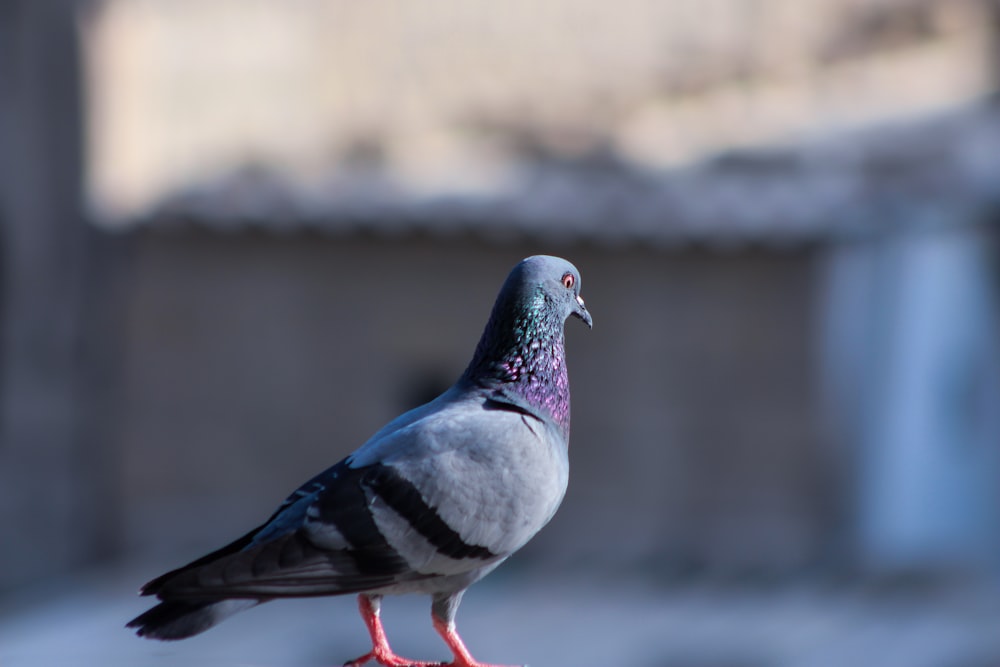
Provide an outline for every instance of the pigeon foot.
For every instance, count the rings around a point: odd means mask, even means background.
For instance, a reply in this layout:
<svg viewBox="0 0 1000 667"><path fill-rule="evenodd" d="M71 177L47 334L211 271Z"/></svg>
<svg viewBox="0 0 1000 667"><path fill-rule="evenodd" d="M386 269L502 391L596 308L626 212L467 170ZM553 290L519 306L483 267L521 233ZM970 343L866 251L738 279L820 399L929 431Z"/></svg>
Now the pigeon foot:
<svg viewBox="0 0 1000 667"><path fill-rule="evenodd" d="M439 667L441 662L433 662L412 660L396 655L391 648L386 637L380 618L381 596L361 594L358 598L359 611L365 624L369 631L372 642L372 651L348 662L344 663L345 667L360 667L372 660L385 667Z"/></svg>
<svg viewBox="0 0 1000 667"><path fill-rule="evenodd" d="M384 667L438 667L443 663L412 660L398 656L391 651L380 650L376 647L373 651L348 662L344 663L344 667L359 667L371 661L375 661Z"/></svg>
<svg viewBox="0 0 1000 667"><path fill-rule="evenodd" d="M454 624L440 619L435 616L433 620L434 627L453 653L454 657L454 661L441 666L444 667L523 667L517 666L496 665L478 662L471 655L456 630Z"/></svg>

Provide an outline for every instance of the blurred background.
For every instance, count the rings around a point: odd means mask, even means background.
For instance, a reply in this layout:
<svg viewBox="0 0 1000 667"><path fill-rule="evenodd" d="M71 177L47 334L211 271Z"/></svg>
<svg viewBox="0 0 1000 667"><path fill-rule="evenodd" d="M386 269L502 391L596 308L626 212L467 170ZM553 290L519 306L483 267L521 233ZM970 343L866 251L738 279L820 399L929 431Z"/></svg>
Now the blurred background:
<svg viewBox="0 0 1000 667"><path fill-rule="evenodd" d="M571 488L557 517L526 549L468 595L458 623L477 658L545 666L613 664L631 667L996 667L1000 662L1000 10L997 0L576 0L406 3L386 0L0 0L0 665L335 665L366 651L366 636L349 599L279 603L247 613L190 642L167 645L138 641L121 626L147 606L133 592L142 582L252 529L297 485L355 448L388 419L444 390L463 370L508 268L530 253L562 254L579 266L595 329L567 324L574 406ZM401 654L446 658L428 623L425 600L388 602L389 632Z"/></svg>

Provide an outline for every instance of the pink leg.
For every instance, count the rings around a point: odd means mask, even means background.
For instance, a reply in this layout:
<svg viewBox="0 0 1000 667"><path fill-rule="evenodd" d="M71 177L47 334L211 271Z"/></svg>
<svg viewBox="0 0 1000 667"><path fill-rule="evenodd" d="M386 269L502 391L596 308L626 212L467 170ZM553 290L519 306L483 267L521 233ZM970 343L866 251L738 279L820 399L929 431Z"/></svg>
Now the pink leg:
<svg viewBox="0 0 1000 667"><path fill-rule="evenodd" d="M438 663L411 660L395 655L389 645L380 618L380 604L381 598L377 596L370 596L362 594L358 598L359 610L370 634L373 645L372 651L346 663L344 667L358 667L373 660L385 667L427 667L440 664Z"/></svg>
<svg viewBox="0 0 1000 667"><path fill-rule="evenodd" d="M439 633L454 655L454 661L445 667L504 667L477 662L471 655L456 630L454 622L448 622L435 616L433 618L434 629Z"/></svg>

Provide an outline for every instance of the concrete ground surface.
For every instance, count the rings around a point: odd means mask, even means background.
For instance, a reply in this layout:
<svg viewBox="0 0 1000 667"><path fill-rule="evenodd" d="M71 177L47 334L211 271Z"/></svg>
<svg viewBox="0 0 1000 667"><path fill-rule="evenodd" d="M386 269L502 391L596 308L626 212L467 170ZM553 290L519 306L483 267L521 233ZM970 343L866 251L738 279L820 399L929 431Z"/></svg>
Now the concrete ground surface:
<svg viewBox="0 0 1000 667"><path fill-rule="evenodd" d="M727 585L710 580L666 585L631 579L616 581L586 573L564 573L558 576L497 573L469 590L458 616L458 628L477 660L545 667L1000 667L1000 588L994 585L879 589L852 584L786 583L768 586ZM94 575L0 598L0 667L324 667L338 665L369 650L368 639L352 597L278 601L239 614L206 633L182 642L163 643L138 639L122 626L149 605L134 594L138 585L158 572L144 569ZM394 650L413 659L448 659L448 652L431 628L428 598L411 596L387 599L382 613Z"/></svg>

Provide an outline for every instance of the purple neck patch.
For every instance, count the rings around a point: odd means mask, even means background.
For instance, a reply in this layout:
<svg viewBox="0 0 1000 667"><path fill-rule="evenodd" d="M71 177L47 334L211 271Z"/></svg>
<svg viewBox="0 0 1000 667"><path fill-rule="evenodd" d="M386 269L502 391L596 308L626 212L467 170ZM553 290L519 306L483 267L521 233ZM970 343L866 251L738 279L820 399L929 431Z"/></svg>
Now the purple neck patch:
<svg viewBox="0 0 1000 667"><path fill-rule="evenodd" d="M464 377L481 385L492 386L523 400L530 409L550 418L568 435L570 420L570 395L564 348L563 321L548 305L540 293L526 303L521 302L516 309L510 308L510 304L498 303L487 325L472 361L466 371Z"/></svg>
<svg viewBox="0 0 1000 667"><path fill-rule="evenodd" d="M533 339L528 346L502 361L498 366L503 372L501 380L511 392L523 398L529 406L550 416L567 433L570 421L570 397L568 375L565 362L564 343L562 335L546 340Z"/></svg>

